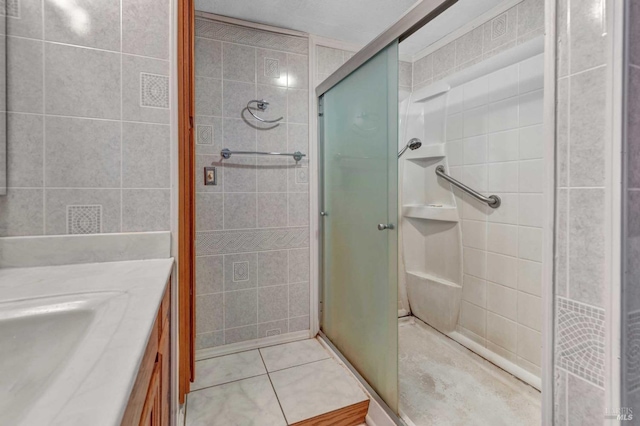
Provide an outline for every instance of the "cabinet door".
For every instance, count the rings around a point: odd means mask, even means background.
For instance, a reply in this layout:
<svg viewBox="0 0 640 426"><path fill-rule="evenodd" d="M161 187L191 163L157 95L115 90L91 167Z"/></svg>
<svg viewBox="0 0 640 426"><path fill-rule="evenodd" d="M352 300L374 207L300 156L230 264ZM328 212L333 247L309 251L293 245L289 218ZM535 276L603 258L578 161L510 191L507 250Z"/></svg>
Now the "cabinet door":
<svg viewBox="0 0 640 426"><path fill-rule="evenodd" d="M160 392L159 399L161 403L161 420L160 425L164 426L168 426L171 424L170 419L170 398L171 394L170 365L170 340L169 319L166 317L164 324L161 339L159 343L158 362L160 365Z"/></svg>
<svg viewBox="0 0 640 426"><path fill-rule="evenodd" d="M161 364L156 361L153 371L147 395L140 420L140 426L161 426L162 409L161 386Z"/></svg>

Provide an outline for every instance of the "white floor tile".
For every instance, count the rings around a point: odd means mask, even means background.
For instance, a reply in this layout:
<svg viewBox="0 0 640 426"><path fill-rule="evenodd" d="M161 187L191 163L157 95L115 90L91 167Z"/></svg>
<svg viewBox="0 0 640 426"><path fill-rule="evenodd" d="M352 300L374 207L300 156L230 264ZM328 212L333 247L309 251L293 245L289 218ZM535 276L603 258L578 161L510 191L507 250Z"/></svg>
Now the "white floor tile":
<svg viewBox="0 0 640 426"><path fill-rule="evenodd" d="M333 359L327 359L274 372L269 374L281 406L287 420L291 424L367 400L368 398L357 382L348 372L345 368L340 365Z"/></svg>
<svg viewBox="0 0 640 426"><path fill-rule="evenodd" d="M315 339L309 339L260 349L263 359L268 371L271 372L320 360L330 358L329 354L319 342Z"/></svg>
<svg viewBox="0 0 640 426"><path fill-rule="evenodd" d="M195 367L196 379L190 389L196 390L260 375L267 373L258 350L253 350L214 358L197 361Z"/></svg>
<svg viewBox="0 0 640 426"><path fill-rule="evenodd" d="M264 375L234 382L193 392L188 395L187 404L186 426L286 426L286 422L268 377Z"/></svg>

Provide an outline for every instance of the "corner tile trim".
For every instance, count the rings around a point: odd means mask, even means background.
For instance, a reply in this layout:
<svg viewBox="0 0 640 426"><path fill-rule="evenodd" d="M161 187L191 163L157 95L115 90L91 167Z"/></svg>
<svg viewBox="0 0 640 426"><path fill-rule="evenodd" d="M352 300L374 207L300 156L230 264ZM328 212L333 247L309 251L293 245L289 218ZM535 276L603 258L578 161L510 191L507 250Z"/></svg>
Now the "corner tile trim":
<svg viewBox="0 0 640 426"><path fill-rule="evenodd" d="M604 387L605 353L605 313L603 309L594 307L561 297L557 297L557 326L557 333L556 352L558 366L600 387Z"/></svg>

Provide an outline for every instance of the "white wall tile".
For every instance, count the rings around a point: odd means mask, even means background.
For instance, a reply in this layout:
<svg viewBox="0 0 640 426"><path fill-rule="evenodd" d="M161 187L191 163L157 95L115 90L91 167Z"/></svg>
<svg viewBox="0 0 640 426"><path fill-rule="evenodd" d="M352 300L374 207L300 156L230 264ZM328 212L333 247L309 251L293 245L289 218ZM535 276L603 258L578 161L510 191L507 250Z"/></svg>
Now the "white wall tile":
<svg viewBox="0 0 640 426"><path fill-rule="evenodd" d="M521 161L519 164L519 192L524 193L541 193L544 191L545 179L544 171L545 169L543 160L530 160L528 161Z"/></svg>
<svg viewBox="0 0 640 426"><path fill-rule="evenodd" d="M468 138L463 140L463 156L465 165L482 164L486 162L487 146L487 135L475 136L477 137Z"/></svg>
<svg viewBox="0 0 640 426"><path fill-rule="evenodd" d="M518 258L492 253L487 253L487 269L486 276L487 280L512 288L517 288L518 278Z"/></svg>
<svg viewBox="0 0 640 426"><path fill-rule="evenodd" d="M488 185L487 189L492 192L503 192L518 193L518 181L519 167L518 162L505 162L503 163L492 163L487 166L488 170Z"/></svg>
<svg viewBox="0 0 640 426"><path fill-rule="evenodd" d="M544 223L546 207L545 209L546 199L544 194L526 193L521 193L519 196L519 207L518 221L520 225L536 227L543 227Z"/></svg>
<svg viewBox="0 0 640 426"><path fill-rule="evenodd" d="M540 54L519 63L519 91L521 94L542 89L544 84L544 54Z"/></svg>
<svg viewBox="0 0 640 426"><path fill-rule="evenodd" d="M463 278L463 285L462 296L463 300L465 300L478 306L484 307L486 303L486 281L470 275L465 274Z"/></svg>
<svg viewBox="0 0 640 426"><path fill-rule="evenodd" d="M463 113L463 137L470 137L485 134L487 127L487 106L482 106L475 109L467 110Z"/></svg>
<svg viewBox="0 0 640 426"><path fill-rule="evenodd" d="M487 315L487 332L486 330L487 340L511 352L515 353L517 349L517 325L516 323L498 315L488 312Z"/></svg>
<svg viewBox="0 0 640 426"><path fill-rule="evenodd" d="M504 131L517 128L518 126L518 98L514 97L489 104L488 109L488 120L487 131L491 133L496 132Z"/></svg>
<svg viewBox="0 0 640 426"><path fill-rule="evenodd" d="M465 247L469 247L483 250L486 248L487 226L487 222L482 221L478 221L464 220L462 224L463 244Z"/></svg>
<svg viewBox="0 0 640 426"><path fill-rule="evenodd" d="M496 253L512 256L518 256L518 227L514 225L510 225L494 223L489 223L487 233L487 250Z"/></svg>
<svg viewBox="0 0 640 426"><path fill-rule="evenodd" d="M446 132L446 141L461 139L463 136L463 117L462 113L457 113L451 115L447 117Z"/></svg>
<svg viewBox="0 0 640 426"><path fill-rule="evenodd" d="M518 348L517 355L538 366L541 366L541 333L524 326L520 325L518 327Z"/></svg>
<svg viewBox="0 0 640 426"><path fill-rule="evenodd" d="M493 191L490 192L502 198L500 207L496 209L492 209L487 213L489 222L518 225L518 199L519 197L517 193L504 193Z"/></svg>
<svg viewBox="0 0 640 426"><path fill-rule="evenodd" d="M528 126L543 123L543 90L538 90L526 94L520 95L519 99L520 119L519 126Z"/></svg>
<svg viewBox="0 0 640 426"><path fill-rule="evenodd" d="M463 100L464 110L470 110L486 104L488 100L488 96L489 80L488 76L484 76L465 84L463 87Z"/></svg>
<svg viewBox="0 0 640 426"><path fill-rule="evenodd" d="M487 159L490 162L501 162L518 160L519 155L518 130L516 129L507 131L495 133L490 133L488 136Z"/></svg>
<svg viewBox="0 0 640 426"><path fill-rule="evenodd" d="M486 321L486 311L483 309L465 301L462 301L461 308L461 325L479 336L484 338L486 329L485 325Z"/></svg>
<svg viewBox="0 0 640 426"><path fill-rule="evenodd" d="M540 332L541 330L542 318L541 301L540 297L521 292L518 292L518 323L526 326Z"/></svg>
<svg viewBox="0 0 640 426"><path fill-rule="evenodd" d="M519 246L518 250L520 258L540 262L542 262L542 230L539 228L519 227L518 240Z"/></svg>
<svg viewBox="0 0 640 426"><path fill-rule="evenodd" d="M489 282L487 282L487 308L488 310L516 322L518 313L517 306L517 296L518 292L516 290L500 285Z"/></svg>
<svg viewBox="0 0 640 426"><path fill-rule="evenodd" d="M478 250L470 248L463 248L463 271L465 274L469 274L479 278L485 278L486 270L486 252L482 250Z"/></svg>
<svg viewBox="0 0 640 426"><path fill-rule="evenodd" d="M519 259L518 264L518 290L537 296L541 296L542 284L542 263Z"/></svg>
<svg viewBox="0 0 640 426"><path fill-rule="evenodd" d="M543 158L544 152L544 142L543 125L533 125L535 126L526 127L519 129L519 158L524 160L529 159L534 159Z"/></svg>
<svg viewBox="0 0 640 426"><path fill-rule="evenodd" d="M516 96L518 93L518 64L513 65L499 70L489 75L489 101L493 102Z"/></svg>

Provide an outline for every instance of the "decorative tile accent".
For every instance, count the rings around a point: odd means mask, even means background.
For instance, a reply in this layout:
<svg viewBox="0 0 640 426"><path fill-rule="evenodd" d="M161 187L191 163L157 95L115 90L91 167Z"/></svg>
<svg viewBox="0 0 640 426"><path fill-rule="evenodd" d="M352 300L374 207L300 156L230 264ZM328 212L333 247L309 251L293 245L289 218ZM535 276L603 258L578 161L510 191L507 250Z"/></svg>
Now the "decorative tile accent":
<svg viewBox="0 0 640 426"><path fill-rule="evenodd" d="M67 232L70 234L93 234L101 232L102 224L102 205L69 205L67 208Z"/></svg>
<svg viewBox="0 0 640 426"><path fill-rule="evenodd" d="M20 18L20 0L0 0L0 16L5 16L13 18Z"/></svg>
<svg viewBox="0 0 640 426"><path fill-rule="evenodd" d="M249 264L248 260L243 262L233 262L233 282L241 282L249 280Z"/></svg>
<svg viewBox="0 0 640 426"><path fill-rule="evenodd" d="M500 15L492 20L492 24L491 39L494 40L506 34L508 22L506 13L502 13L504 14Z"/></svg>
<svg viewBox="0 0 640 426"><path fill-rule="evenodd" d="M216 231L198 232L196 236L196 252L198 256L206 255L236 253L250 252L294 248L303 248L309 246L309 231L307 227L293 227L289 228L280 228L230 231Z"/></svg>
<svg viewBox="0 0 640 426"><path fill-rule="evenodd" d="M279 328L275 329L269 330L266 331L266 337L274 336L282 334L281 333L281 329Z"/></svg>
<svg viewBox="0 0 640 426"><path fill-rule="evenodd" d="M269 58L265 57L264 60L264 73L266 77L277 78L281 77L280 76L279 63L278 59Z"/></svg>
<svg viewBox="0 0 640 426"><path fill-rule="evenodd" d="M140 73L141 101L141 106L145 107L164 108L169 108L169 79L167 76L145 73Z"/></svg>
<svg viewBox="0 0 640 426"><path fill-rule="evenodd" d="M301 167L297 167L299 168L296 168L295 180L297 184L304 184L308 183L308 168Z"/></svg>
<svg viewBox="0 0 640 426"><path fill-rule="evenodd" d="M627 384L627 392L633 392L640 389L640 311L629 313L627 317L627 330L626 337L627 341L626 348L626 372L625 377Z"/></svg>
<svg viewBox="0 0 640 426"><path fill-rule="evenodd" d="M196 125L196 143L199 145L213 145L213 125Z"/></svg>
<svg viewBox="0 0 640 426"><path fill-rule="evenodd" d="M284 51L292 53L308 54L308 39L304 37L289 36L253 29L212 21L205 19L196 19L196 26L195 30L196 36L264 48Z"/></svg>
<svg viewBox="0 0 640 426"><path fill-rule="evenodd" d="M605 317L604 310L563 298L557 297L557 362L560 367L598 386L604 387L604 366L605 330L604 325Z"/></svg>

